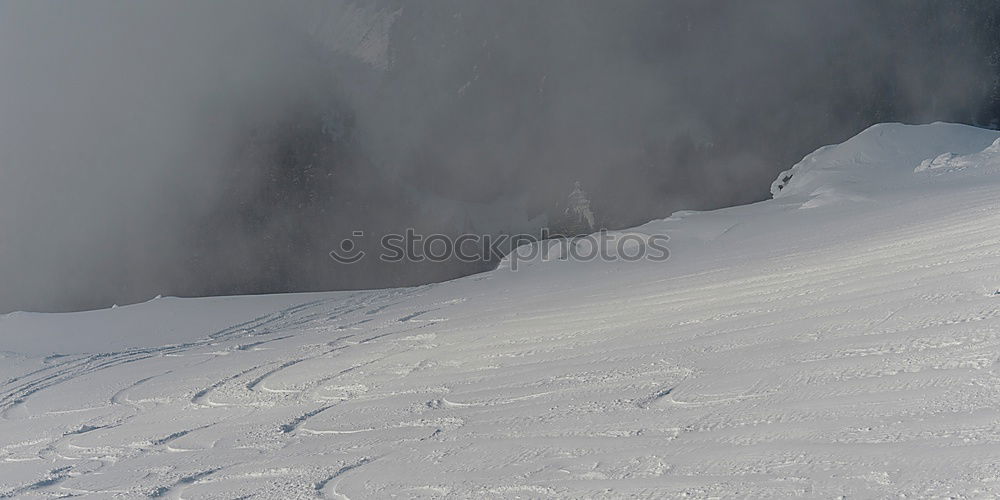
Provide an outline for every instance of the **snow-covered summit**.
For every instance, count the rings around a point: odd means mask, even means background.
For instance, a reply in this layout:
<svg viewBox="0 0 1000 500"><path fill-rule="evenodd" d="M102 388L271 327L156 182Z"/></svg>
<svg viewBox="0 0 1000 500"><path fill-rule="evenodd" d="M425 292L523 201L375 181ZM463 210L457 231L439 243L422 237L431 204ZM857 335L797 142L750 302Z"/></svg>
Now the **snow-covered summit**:
<svg viewBox="0 0 1000 500"><path fill-rule="evenodd" d="M908 125L892 123L874 125L844 143L821 148L778 176L770 189L775 198L794 196L811 197L837 190L842 193L862 196L908 185L916 179L908 175L925 160L935 158L942 154L963 155L978 153L989 147L1000 136L999 132L963 125L938 122L927 125Z"/></svg>

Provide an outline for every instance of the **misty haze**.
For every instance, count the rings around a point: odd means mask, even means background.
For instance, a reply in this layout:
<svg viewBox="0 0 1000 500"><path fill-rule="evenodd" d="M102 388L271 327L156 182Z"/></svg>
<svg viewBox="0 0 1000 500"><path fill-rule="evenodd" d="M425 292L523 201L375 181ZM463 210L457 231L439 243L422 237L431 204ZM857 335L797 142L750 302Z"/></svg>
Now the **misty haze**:
<svg viewBox="0 0 1000 500"><path fill-rule="evenodd" d="M75 2L0 0L0 497L316 498L951 497L1000 496L1000 150L1000 3L996 0L426 0L79 0Z"/></svg>
<svg viewBox="0 0 1000 500"><path fill-rule="evenodd" d="M748 2L432 1L415 8L400 2L303 1L285 7L268 2L6 2L0 19L0 103L0 283L0 310L63 311L139 302L160 295L190 296L377 288L439 281L492 268L497 262L338 266L327 254L355 230L368 231L367 246L380 235L414 226L427 233L512 233L536 230L550 223L578 180L589 195L599 226L618 230L687 209L709 209L763 200L772 177L818 146L842 141L873 123L950 121L994 128L1000 119L995 2Z"/></svg>

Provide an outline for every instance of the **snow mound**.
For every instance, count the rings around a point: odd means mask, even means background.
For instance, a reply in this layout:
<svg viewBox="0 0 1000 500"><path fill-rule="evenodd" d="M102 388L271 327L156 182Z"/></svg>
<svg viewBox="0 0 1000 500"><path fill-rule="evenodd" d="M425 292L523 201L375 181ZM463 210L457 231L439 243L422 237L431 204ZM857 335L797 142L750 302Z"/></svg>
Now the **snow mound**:
<svg viewBox="0 0 1000 500"><path fill-rule="evenodd" d="M980 152L968 155L961 155L951 152L946 152L936 157L924 160L913 170L917 173L931 171L936 172L956 172L965 170L969 168L976 168L983 170L995 171L1000 169L1000 137L989 146Z"/></svg>
<svg viewBox="0 0 1000 500"><path fill-rule="evenodd" d="M940 123L925 125L907 125L895 123L874 125L842 144L822 147L779 175L772 184L771 191L774 198L819 198L811 207L836 198L863 199L877 193L892 190L913 181L914 166L919 171L936 168L963 156L978 153L986 154L988 149L997 147L998 132L964 125ZM978 162L983 158L976 158L969 161Z"/></svg>

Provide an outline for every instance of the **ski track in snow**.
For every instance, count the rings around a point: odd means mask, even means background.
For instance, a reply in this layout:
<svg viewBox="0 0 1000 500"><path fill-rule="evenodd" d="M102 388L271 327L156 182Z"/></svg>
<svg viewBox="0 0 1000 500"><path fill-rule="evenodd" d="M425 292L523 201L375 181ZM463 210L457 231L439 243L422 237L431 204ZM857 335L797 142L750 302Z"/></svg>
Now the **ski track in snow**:
<svg viewBox="0 0 1000 500"><path fill-rule="evenodd" d="M1000 286L1000 182L966 169L922 183L907 165L914 194L809 207L808 200L791 198L653 223L671 235L673 257L666 262L602 263L554 262L411 289L356 292L289 307L188 343L116 352L12 360L0 388L0 497L89 495L161 498L242 498L527 497L531 498L719 496L933 496L986 497L1000 495L1000 299L994 293Z"/></svg>

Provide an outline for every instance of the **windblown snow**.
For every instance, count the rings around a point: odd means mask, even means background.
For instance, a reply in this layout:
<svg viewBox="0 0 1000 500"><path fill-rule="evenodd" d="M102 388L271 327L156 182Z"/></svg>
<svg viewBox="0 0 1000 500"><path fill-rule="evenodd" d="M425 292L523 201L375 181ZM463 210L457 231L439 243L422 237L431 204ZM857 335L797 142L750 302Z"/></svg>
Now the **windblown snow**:
<svg viewBox="0 0 1000 500"><path fill-rule="evenodd" d="M984 497L1000 493L1000 132L942 123L924 126L878 125L840 145L820 149L777 179L774 200L712 212L682 213L628 231L634 234L668 234L671 257L666 262L539 260L445 283L407 289L216 299L164 299L104 311L59 315L14 313L0 320L0 496L22 497L305 498L471 497L536 498L704 496L923 496Z"/></svg>

